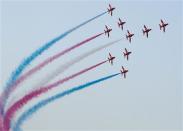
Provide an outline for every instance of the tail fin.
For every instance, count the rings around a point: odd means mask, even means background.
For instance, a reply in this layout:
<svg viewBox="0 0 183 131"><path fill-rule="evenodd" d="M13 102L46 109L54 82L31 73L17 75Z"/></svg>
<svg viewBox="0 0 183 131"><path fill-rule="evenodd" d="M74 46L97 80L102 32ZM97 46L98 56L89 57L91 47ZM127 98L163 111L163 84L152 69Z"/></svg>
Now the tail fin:
<svg viewBox="0 0 183 131"><path fill-rule="evenodd" d="M124 52L123 51L124 58L126 56Z"/></svg>
<svg viewBox="0 0 183 131"><path fill-rule="evenodd" d="M161 31L162 27L159 23L159 25Z"/></svg>
<svg viewBox="0 0 183 131"><path fill-rule="evenodd" d="M128 36L126 34L126 38L128 41Z"/></svg>
<svg viewBox="0 0 183 131"><path fill-rule="evenodd" d="M110 11L107 7L108 13L109 15Z"/></svg>
<svg viewBox="0 0 183 131"><path fill-rule="evenodd" d="M142 30L144 36L145 32L142 28Z"/></svg>
<svg viewBox="0 0 183 131"><path fill-rule="evenodd" d="M118 21L118 27L120 27L120 23Z"/></svg>
<svg viewBox="0 0 183 131"><path fill-rule="evenodd" d="M121 75L123 75L123 73L121 69L120 72L121 70Z"/></svg>

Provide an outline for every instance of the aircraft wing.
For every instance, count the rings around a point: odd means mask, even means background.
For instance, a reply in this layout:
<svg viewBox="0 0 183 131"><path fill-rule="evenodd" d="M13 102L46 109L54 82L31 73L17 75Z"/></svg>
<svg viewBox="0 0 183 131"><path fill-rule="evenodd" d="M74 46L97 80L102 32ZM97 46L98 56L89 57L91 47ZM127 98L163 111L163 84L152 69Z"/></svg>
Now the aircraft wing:
<svg viewBox="0 0 183 131"><path fill-rule="evenodd" d="M147 27L144 25L145 30L147 30Z"/></svg>
<svg viewBox="0 0 183 131"><path fill-rule="evenodd" d="M161 23L164 24L163 20L161 18Z"/></svg>
<svg viewBox="0 0 183 131"><path fill-rule="evenodd" d="M109 4L110 9L111 9L111 5Z"/></svg>
<svg viewBox="0 0 183 131"><path fill-rule="evenodd" d="M108 31L108 28L106 24L105 26Z"/></svg>
<svg viewBox="0 0 183 131"><path fill-rule="evenodd" d="M130 34L129 30L127 30L127 33Z"/></svg>
<svg viewBox="0 0 183 131"><path fill-rule="evenodd" d="M148 39L148 31L146 34L146 35Z"/></svg>
<svg viewBox="0 0 183 131"><path fill-rule="evenodd" d="M112 57L110 53L109 52L110 59Z"/></svg>
<svg viewBox="0 0 183 131"><path fill-rule="evenodd" d="M124 67L122 65L122 69L124 72Z"/></svg>
<svg viewBox="0 0 183 131"><path fill-rule="evenodd" d="M122 22L120 18L119 17L120 24Z"/></svg>

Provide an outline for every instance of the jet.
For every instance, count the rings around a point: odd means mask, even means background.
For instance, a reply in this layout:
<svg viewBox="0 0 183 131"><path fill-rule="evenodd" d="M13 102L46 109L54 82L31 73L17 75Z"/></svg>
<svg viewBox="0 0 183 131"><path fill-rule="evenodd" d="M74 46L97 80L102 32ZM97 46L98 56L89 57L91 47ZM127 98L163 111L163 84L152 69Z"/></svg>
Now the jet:
<svg viewBox="0 0 183 131"><path fill-rule="evenodd" d="M134 37L134 34L131 34L128 29L127 32L128 34L126 36L127 41L129 39L130 44L131 43L131 39L133 35Z"/></svg>
<svg viewBox="0 0 183 131"><path fill-rule="evenodd" d="M116 58L114 57L109 53L109 55L108 59L109 63L111 63L112 66L113 64L113 60Z"/></svg>
<svg viewBox="0 0 183 131"><path fill-rule="evenodd" d="M109 3L109 8L107 8L108 12L109 15L110 13L111 17L113 13L112 12L115 8L116 7L112 7Z"/></svg>
<svg viewBox="0 0 183 131"><path fill-rule="evenodd" d="M161 18L161 23L159 24L160 30L163 28L163 32L165 32L165 28L168 24L169 23L164 23L164 22Z"/></svg>
<svg viewBox="0 0 183 131"><path fill-rule="evenodd" d="M148 39L148 33L153 29L147 28L144 24L144 31L142 28L143 35L145 35L145 32Z"/></svg>
<svg viewBox="0 0 183 131"><path fill-rule="evenodd" d="M107 25L105 25L106 31L104 28L105 36L107 34L109 38L109 32L113 31L112 30L112 29L107 27Z"/></svg>
<svg viewBox="0 0 183 131"><path fill-rule="evenodd" d="M123 22L119 17L118 27L120 28L120 25L122 30L123 30L123 26L126 22L125 21Z"/></svg>
<svg viewBox="0 0 183 131"><path fill-rule="evenodd" d="M125 50L125 52L123 52L125 58L126 56L127 60L129 59L129 55L133 52L127 51L126 47Z"/></svg>
<svg viewBox="0 0 183 131"><path fill-rule="evenodd" d="M121 75L124 75L124 78L126 78L126 73L129 71L127 70L122 66L122 70L119 71L121 71Z"/></svg>

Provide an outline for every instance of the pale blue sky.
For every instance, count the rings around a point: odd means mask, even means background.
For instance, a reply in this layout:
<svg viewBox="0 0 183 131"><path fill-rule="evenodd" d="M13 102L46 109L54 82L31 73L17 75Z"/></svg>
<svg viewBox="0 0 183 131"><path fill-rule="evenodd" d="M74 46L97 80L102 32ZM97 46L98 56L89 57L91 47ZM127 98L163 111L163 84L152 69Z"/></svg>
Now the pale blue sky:
<svg viewBox="0 0 183 131"><path fill-rule="evenodd" d="M181 125L181 43L182 30L181 19L182 1L129 1L99 1L76 1L49 1L45 2L41 1L30 1L26 2L18 1L14 2L10 1L8 2L4 0L1 5L2 9L2 22L1 59L1 72L2 83L5 84L11 73L24 58L46 42L86 20L105 11L109 3L116 7L112 17L107 14L86 25L69 35L52 47L32 63L29 68L37 64L47 57L60 51L95 34L103 31L105 23L113 28L110 39L104 35L77 49L54 62L48 66L21 85L21 89L13 94L17 98L21 96L26 90L30 90L32 85L41 80L48 73L52 71L57 67L73 58L98 46L120 38L124 40L91 56L79 63L75 65L63 74L53 80L54 81L101 61L107 58L109 51L118 58L114 62L114 66L106 64L63 85L39 99L42 99L64 89L70 88L101 77L107 75L118 72L122 65L129 69L129 73L127 75L127 79L124 79L120 76L94 86L94 88L90 88L66 97L45 107L24 124L23 129L28 130L45 129L49 130L82 129L173 129L180 129ZM170 24L167 28L166 33L161 32L158 25L161 18ZM142 35L142 28L144 24L153 29L149 34L149 40ZM129 62L125 60L121 54L125 47L132 52ZM125 38L127 28L135 34L130 45ZM117 22L119 17L127 22L122 32L117 26ZM29 107L38 100L36 100L23 109L25 109Z"/></svg>

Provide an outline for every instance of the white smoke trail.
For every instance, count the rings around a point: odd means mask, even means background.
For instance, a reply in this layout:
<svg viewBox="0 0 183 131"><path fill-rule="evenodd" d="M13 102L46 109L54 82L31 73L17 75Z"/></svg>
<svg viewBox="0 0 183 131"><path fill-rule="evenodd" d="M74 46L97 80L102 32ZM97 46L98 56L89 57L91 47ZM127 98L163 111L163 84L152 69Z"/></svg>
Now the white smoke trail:
<svg viewBox="0 0 183 131"><path fill-rule="evenodd" d="M48 83L59 75L66 71L67 70L72 66L77 63L78 63L89 56L95 53L112 45L122 40L123 39L120 39L113 41L99 47L97 47L88 52L85 53L71 60L63 65L59 66L59 67L49 74L38 83L34 86L31 88L34 89L38 87L42 86ZM17 97L16 95L14 98L13 96L11 100L10 98L10 102L7 105L5 110L9 107L16 101ZM20 94L19 96L21 96Z"/></svg>

